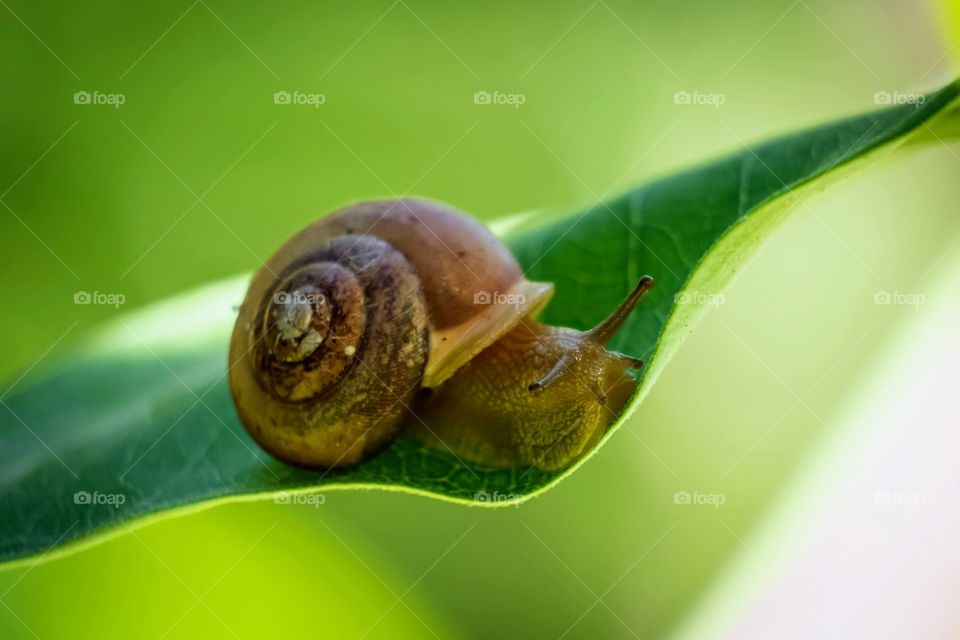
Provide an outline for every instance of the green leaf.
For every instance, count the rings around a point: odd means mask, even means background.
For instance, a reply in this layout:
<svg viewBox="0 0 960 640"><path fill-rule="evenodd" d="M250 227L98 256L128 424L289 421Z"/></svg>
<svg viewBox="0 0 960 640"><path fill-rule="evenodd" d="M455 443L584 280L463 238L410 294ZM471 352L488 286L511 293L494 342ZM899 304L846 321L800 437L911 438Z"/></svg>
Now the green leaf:
<svg viewBox="0 0 960 640"><path fill-rule="evenodd" d="M236 419L226 381L226 352L230 330L245 287L245 278L219 283L127 316L93 339L69 363L20 383L0 400L0 498L0 560L48 558L156 518L226 500L265 498L294 501L301 493L344 488L397 490L471 504L493 506L519 502L550 488L597 452L599 447L562 473L467 466L451 456L400 437L382 454L353 469L326 472L303 471L277 462L256 447ZM528 216L505 237L531 279L555 281L557 294L544 315L548 323L584 328L595 324L646 272L656 277L657 285L615 340L611 347L647 359L636 395L604 438L604 443L638 405L696 320L762 241L809 192L909 142L927 142L960 135L958 82L932 94L920 105L910 104L847 119L774 140L645 185L573 217L531 230Z"/></svg>

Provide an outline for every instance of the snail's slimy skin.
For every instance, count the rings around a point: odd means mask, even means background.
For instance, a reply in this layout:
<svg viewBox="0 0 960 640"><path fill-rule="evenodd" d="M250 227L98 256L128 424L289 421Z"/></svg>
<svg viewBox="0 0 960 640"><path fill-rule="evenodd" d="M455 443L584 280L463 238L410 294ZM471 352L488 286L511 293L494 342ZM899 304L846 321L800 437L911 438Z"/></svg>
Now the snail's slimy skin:
<svg viewBox="0 0 960 640"><path fill-rule="evenodd" d="M653 282L648 277L598 328L585 332L545 326L533 320L552 295L553 284L527 281L513 256L482 224L445 205L417 200L363 202L341 210L307 227L288 241L254 277L239 312L230 346L229 383L238 414L247 431L265 450L281 460L308 468L332 468L358 464L386 446L405 422L411 437L467 460L493 466L535 466L548 470L563 468L592 447L629 397L635 382L625 371L641 364L636 360L603 348Z"/></svg>
<svg viewBox="0 0 960 640"><path fill-rule="evenodd" d="M569 329L547 326L525 319L513 330L469 362L435 392L421 395L417 410L421 421L411 421L408 430L410 436L434 448L451 451L467 460L498 467L537 467L547 471L561 470L592 448L624 406L635 387L635 380L628 372L636 363L606 349L587 334ZM566 359L555 378L539 389L530 389L553 369L561 359Z"/></svg>

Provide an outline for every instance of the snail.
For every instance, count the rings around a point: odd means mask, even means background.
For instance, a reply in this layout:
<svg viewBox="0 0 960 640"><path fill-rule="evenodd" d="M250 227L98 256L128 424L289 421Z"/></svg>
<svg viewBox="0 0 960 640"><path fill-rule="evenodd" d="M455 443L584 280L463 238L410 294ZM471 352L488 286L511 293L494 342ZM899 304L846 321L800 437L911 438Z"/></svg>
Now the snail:
<svg viewBox="0 0 960 640"><path fill-rule="evenodd" d="M400 199L366 202L345 207L306 227L281 247L254 276L240 308L229 348L229 386L240 421L258 444L279 460L309 468L332 468L358 464L382 450L398 434L473 462L496 467L537 467L546 471L560 470L590 450L631 395L636 383L628 371L642 365L640 360L604 348L654 282L645 275L631 294L598 326L588 331L546 326L535 319L554 293L552 283L528 281L508 249L483 224L448 206L424 200Z"/></svg>

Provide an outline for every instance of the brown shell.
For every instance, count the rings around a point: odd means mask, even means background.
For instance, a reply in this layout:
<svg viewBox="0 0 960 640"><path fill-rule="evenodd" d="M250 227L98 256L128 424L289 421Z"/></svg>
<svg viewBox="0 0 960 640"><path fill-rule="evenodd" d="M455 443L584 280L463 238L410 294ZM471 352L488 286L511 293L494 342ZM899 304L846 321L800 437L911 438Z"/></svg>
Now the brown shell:
<svg viewBox="0 0 960 640"><path fill-rule="evenodd" d="M423 375L429 342L426 305L415 273L401 254L376 237L335 237L291 261L286 268L258 273L240 311L230 347L230 385L239 417L253 438L265 449L282 460L309 467L336 467L358 462L386 444L399 425ZM323 332L315 348L299 351L304 333L284 336L276 327L276 297L295 294L282 288L291 282L307 283L323 296L303 299L305 304L329 305L333 301L341 304L328 313L313 311L318 322L305 328ZM343 289L319 276L344 270L352 273Z"/></svg>
<svg viewBox="0 0 960 640"><path fill-rule="evenodd" d="M341 234L364 234L381 238L403 254L418 274L426 302L431 326L431 349L423 384L426 388L438 386L475 355L513 328L523 317L535 315L549 300L553 292L553 283L529 282L524 276L516 260L502 242L482 224L459 211L440 203L416 199L396 199L364 202L345 207L307 227L285 245L277 254L298 255L321 239Z"/></svg>
<svg viewBox="0 0 960 640"><path fill-rule="evenodd" d="M343 209L307 227L286 243L255 275L241 308L231 341L229 378L231 390L241 421L260 446L282 460L309 467L336 467L357 463L384 446L396 432L420 386L438 386L465 363L546 303L553 291L550 284L528 282L510 252L481 224L444 205L418 200L364 202Z"/></svg>

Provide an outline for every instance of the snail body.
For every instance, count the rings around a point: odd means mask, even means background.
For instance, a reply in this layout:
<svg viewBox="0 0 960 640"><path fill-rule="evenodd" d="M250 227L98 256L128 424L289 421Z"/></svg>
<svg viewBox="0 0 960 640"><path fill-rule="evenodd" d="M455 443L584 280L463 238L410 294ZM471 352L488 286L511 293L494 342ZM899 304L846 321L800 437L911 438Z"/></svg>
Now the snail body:
<svg viewBox="0 0 960 640"><path fill-rule="evenodd" d="M303 229L280 248L254 277L239 312L230 345L229 386L241 421L259 445L280 460L311 468L343 467L361 462L385 447L398 432L467 460L494 466L535 466L550 470L562 468L590 449L636 385L626 371L641 364L636 360L603 347L653 282L645 277L631 296L595 330L583 332L540 324L534 319L553 294L553 284L527 281L511 253L481 224L450 207L426 201L405 199L362 203L344 208Z"/></svg>

